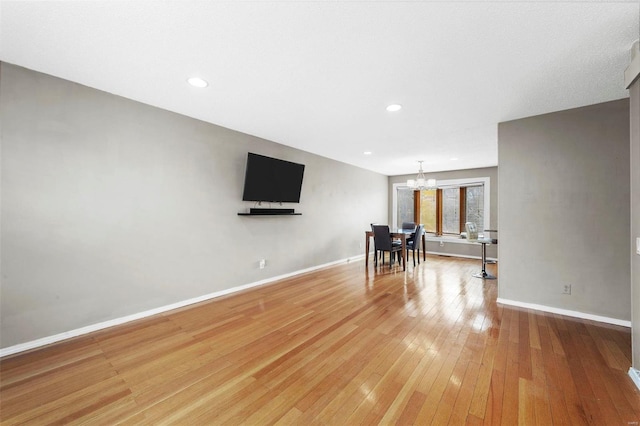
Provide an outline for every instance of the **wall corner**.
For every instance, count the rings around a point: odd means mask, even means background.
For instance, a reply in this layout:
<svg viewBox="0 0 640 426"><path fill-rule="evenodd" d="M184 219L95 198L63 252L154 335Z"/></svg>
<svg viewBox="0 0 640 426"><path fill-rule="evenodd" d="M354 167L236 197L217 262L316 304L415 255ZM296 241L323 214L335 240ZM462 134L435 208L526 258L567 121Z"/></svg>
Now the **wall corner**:
<svg viewBox="0 0 640 426"><path fill-rule="evenodd" d="M630 86L637 80L640 75L640 41L636 40L630 49L631 61L630 65L627 68L624 73L625 81L625 88L629 89Z"/></svg>

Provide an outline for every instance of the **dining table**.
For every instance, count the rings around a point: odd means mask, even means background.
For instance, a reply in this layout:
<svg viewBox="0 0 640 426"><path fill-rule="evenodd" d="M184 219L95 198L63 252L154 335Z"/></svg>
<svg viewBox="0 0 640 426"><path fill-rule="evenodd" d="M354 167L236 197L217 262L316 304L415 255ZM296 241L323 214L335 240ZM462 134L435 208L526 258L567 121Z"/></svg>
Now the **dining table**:
<svg viewBox="0 0 640 426"><path fill-rule="evenodd" d="M406 245L407 240L415 231L415 229L407 229L397 228L392 230L390 234L392 239L400 240L402 245L402 261L403 271L407 270L406 269L406 250L407 252ZM365 266L368 267L369 257L370 244L370 240L374 235L373 230L365 231ZM424 232L422 236L423 260L426 261L426 240Z"/></svg>

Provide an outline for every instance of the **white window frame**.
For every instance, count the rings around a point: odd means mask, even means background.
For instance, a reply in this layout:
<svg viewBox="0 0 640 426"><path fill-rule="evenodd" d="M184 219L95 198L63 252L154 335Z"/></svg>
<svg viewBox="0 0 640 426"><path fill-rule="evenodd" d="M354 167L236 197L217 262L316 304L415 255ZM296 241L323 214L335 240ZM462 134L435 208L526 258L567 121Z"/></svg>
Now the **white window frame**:
<svg viewBox="0 0 640 426"><path fill-rule="evenodd" d="M490 229L490 177L479 177L477 178L464 178L460 179L438 180L437 183L437 188L440 189L450 187L470 186L480 184L484 185L484 220L483 229ZM404 183L393 183L392 206L392 223L394 227L397 222L397 193L399 188L410 188Z"/></svg>

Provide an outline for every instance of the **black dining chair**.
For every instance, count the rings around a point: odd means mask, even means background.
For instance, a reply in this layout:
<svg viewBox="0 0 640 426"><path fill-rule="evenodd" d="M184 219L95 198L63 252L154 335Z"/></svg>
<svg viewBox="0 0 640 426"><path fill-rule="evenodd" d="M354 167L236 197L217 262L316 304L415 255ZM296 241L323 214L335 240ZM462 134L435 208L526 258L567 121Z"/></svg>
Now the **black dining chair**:
<svg viewBox="0 0 640 426"><path fill-rule="evenodd" d="M388 225L376 225L372 224L372 227L374 235L374 244L376 253L380 250L382 257L382 264L384 265L385 252L390 252L390 258L389 265L391 269L394 257L394 253L400 253L402 250L401 242L396 242L392 241L390 230ZM377 266L377 254L374 261Z"/></svg>
<svg viewBox="0 0 640 426"><path fill-rule="evenodd" d="M416 228L416 223L414 222L404 222L403 221L402 226L403 231L408 230L412 230L410 231L414 232ZM411 236L407 237L407 243L408 243L414 238L414 234L412 232Z"/></svg>
<svg viewBox="0 0 640 426"><path fill-rule="evenodd" d="M416 223L412 222L403 222L402 225L402 229L404 230L408 229L411 230L415 230L416 226Z"/></svg>
<svg viewBox="0 0 640 426"><path fill-rule="evenodd" d="M379 252L375 245L375 237L374 240L374 264L377 265L378 258ZM371 223L371 231L374 232L374 226L375 226L379 225L375 223Z"/></svg>
<svg viewBox="0 0 640 426"><path fill-rule="evenodd" d="M407 255L410 249L413 253L413 265L416 266L416 249L418 253L418 263L420 263L420 246L422 238L422 235L424 231L424 225L419 224L416 229L413 238L406 243Z"/></svg>

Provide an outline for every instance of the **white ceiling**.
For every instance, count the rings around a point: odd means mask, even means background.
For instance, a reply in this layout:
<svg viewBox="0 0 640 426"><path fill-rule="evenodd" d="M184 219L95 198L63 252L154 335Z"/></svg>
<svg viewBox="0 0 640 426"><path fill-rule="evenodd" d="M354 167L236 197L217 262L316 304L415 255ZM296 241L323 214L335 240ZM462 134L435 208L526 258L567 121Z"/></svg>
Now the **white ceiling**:
<svg viewBox="0 0 640 426"><path fill-rule="evenodd" d="M416 173L418 160L424 160L425 172L497 165L497 122L628 97L623 78L632 42L640 37L638 1L589 1L81 1L1 1L0 6L0 60L28 68L388 175ZM186 85L187 77L200 76L211 84L203 90ZM392 114L384 109L389 103L403 104L403 110Z"/></svg>

